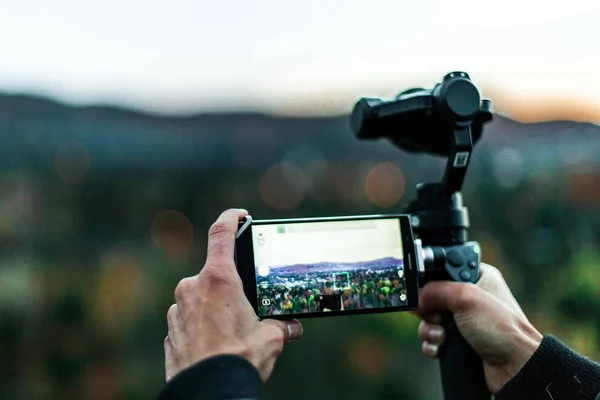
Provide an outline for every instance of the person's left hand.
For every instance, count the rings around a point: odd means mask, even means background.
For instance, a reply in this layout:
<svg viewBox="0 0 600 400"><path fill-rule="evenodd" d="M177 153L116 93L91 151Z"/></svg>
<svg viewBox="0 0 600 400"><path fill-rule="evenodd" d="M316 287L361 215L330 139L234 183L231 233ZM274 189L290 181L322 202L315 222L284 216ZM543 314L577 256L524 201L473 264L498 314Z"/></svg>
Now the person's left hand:
<svg viewBox="0 0 600 400"><path fill-rule="evenodd" d="M263 381L267 380L271 373L277 358L281 353L285 343L298 339L302 334L302 326L298 320L285 321L271 320L259 321L253 308L245 296L242 282L238 274L234 261L235 238L239 220L248 214L245 210L230 209L224 212L210 228L208 238L208 251L206 263L199 275L183 279L178 285L175 291L176 304L172 305L167 313L168 327L168 335L164 340L166 381L183 370L204 359L221 354L232 354L242 356L251 362L259 371Z"/></svg>

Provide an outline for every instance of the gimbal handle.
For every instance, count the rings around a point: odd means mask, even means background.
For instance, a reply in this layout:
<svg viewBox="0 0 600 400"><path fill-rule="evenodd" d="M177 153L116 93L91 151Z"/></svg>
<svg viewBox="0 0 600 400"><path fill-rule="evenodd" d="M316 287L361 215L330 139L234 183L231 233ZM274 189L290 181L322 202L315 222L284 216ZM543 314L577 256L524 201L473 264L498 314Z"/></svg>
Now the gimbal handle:
<svg viewBox="0 0 600 400"><path fill-rule="evenodd" d="M460 333L451 312L447 311L442 314L442 324L446 333L446 342L440 349L439 357L442 385L445 400L489 400L491 396L486 384L482 360ZM419 267L419 282L420 286L431 280L448 280L467 283L477 283L480 273L480 245L476 242L467 242L455 245L427 246L423 247L421 239L416 239L415 244L417 252L417 263Z"/></svg>
<svg viewBox="0 0 600 400"><path fill-rule="evenodd" d="M489 400L491 395L487 387L484 374L483 363L481 358L466 341L459 331L453 316L451 312L443 312L443 317L442 324L446 332L446 340L444 345L440 349L439 357L442 386L445 400Z"/></svg>

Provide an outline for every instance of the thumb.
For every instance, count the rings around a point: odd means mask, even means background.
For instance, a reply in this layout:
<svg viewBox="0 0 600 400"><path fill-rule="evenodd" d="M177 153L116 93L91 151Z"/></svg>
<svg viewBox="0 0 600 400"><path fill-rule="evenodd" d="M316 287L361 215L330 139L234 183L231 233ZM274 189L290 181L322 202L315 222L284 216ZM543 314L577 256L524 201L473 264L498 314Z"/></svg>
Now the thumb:
<svg viewBox="0 0 600 400"><path fill-rule="evenodd" d="M420 293L418 314L422 317L429 314L448 310L455 314L468 309L475 307L477 303L476 301L482 290L474 284L466 283L439 281L426 283Z"/></svg>
<svg viewBox="0 0 600 400"><path fill-rule="evenodd" d="M302 336L303 332L303 328L301 323L297 320L282 321L282 320L267 319L267 320L262 321L262 323L271 325L281 330L284 339L284 343L288 343L294 341L298 339Z"/></svg>

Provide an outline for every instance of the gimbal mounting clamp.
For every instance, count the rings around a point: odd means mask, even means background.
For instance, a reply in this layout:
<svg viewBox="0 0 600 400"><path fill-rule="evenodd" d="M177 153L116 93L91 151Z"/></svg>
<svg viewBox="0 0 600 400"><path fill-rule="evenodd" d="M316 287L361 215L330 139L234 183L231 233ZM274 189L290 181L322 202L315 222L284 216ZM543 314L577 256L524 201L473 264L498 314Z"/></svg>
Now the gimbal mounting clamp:
<svg viewBox="0 0 600 400"><path fill-rule="evenodd" d="M473 147L481 136L484 124L492 120L491 101L481 98L479 91L465 72L453 72L448 74L431 90L419 88L405 91L392 101L364 98L357 102L351 116L351 128L358 139L376 139L387 136L395 145L412 152L425 152L435 155L447 157L447 165L441 183L427 183L417 185L417 198L410 203L405 211L411 215L411 223L419 256L420 276L419 281L420 287L431 280L447 280L476 283L479 278L480 246L475 242L468 242L467 228L469 227L468 210L462 203L461 189L470 160ZM461 336L451 314L445 313L443 324L447 334L446 342L440 354L440 369L445 400L479 400L491 398L485 382L482 360Z"/></svg>

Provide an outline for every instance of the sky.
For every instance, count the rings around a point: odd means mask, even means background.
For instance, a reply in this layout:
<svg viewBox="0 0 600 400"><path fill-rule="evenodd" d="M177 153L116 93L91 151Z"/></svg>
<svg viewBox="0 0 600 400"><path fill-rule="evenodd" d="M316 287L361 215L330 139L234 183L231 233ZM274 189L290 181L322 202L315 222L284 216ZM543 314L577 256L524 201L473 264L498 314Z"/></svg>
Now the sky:
<svg viewBox="0 0 600 400"><path fill-rule="evenodd" d="M254 245L255 264L261 274L265 266L269 267L324 262L344 262L349 263L375 260L387 257L394 257L398 259L403 259L403 253L399 223L397 219L382 219L369 221L353 221L319 222L286 225L286 233L278 233L276 225L253 225L252 230ZM261 233L264 240L263 245L259 244L258 238ZM292 231L293 228L299 228L303 231Z"/></svg>
<svg viewBox="0 0 600 400"><path fill-rule="evenodd" d="M245 1L172 0L168 2L131 0L52 0L3 1L0 7L0 92L38 94L74 104L106 103L164 114L187 114L202 111L252 110L288 114L331 114L348 112L358 98L375 96L388 98L413 86L431 87L449 71L466 70L486 96L507 113L520 113L523 118L552 107L570 114L585 109L578 118L600 121L600 2L595 0L548 1L536 0L505 0L499 3L483 0L423 0L419 1L305 0L300 2L265 0Z"/></svg>

